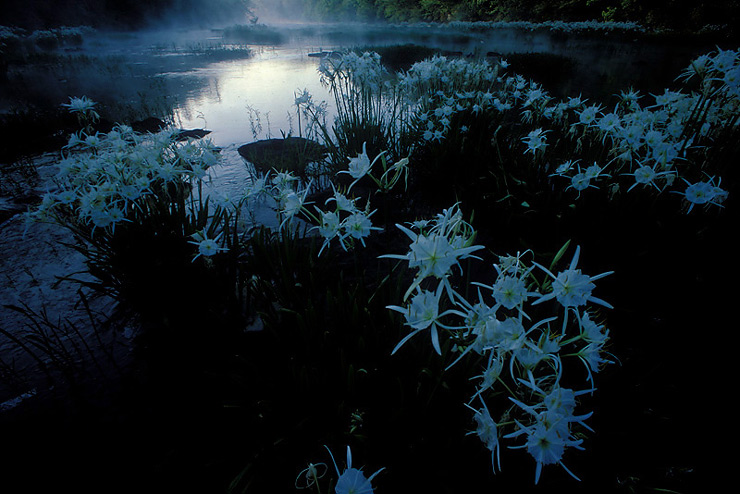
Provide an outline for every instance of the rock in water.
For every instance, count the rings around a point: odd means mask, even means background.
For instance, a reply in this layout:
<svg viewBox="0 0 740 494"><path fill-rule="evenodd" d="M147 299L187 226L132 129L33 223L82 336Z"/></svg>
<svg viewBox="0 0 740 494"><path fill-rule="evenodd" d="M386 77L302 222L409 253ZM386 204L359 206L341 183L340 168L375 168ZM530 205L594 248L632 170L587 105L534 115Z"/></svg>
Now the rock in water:
<svg viewBox="0 0 740 494"><path fill-rule="evenodd" d="M240 146L237 151L243 158L254 165L259 171L266 172L273 168L285 171L293 171L299 175L303 173L307 164L320 161L327 155L327 149L323 145L315 141L301 137L288 137L284 139L277 138L261 140Z"/></svg>

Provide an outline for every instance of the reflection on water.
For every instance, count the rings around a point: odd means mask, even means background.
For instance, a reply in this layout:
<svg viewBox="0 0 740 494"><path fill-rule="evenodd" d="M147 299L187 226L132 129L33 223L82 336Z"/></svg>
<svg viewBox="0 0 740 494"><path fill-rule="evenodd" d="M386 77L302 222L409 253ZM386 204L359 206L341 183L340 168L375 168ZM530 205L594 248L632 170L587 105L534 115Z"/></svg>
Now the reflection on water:
<svg viewBox="0 0 740 494"><path fill-rule="evenodd" d="M250 59L218 63L191 71L163 74L168 80L168 85L184 91L182 103L175 109L175 121L183 128L205 128L212 131L208 137L222 149L222 163L210 171L211 188L227 195L238 197L251 179L251 172L237 151L238 146L256 140L291 134L299 135L294 93L307 89L316 103L327 101L327 122L332 122L333 116L329 90L321 84L318 71L319 59L308 55L308 51L301 48L274 48L260 50ZM260 223L269 225L276 221L274 214L268 207L257 212Z"/></svg>
<svg viewBox="0 0 740 494"><path fill-rule="evenodd" d="M211 137L217 146L226 146L237 143L243 144L257 139L282 136L280 132L298 134L294 92L306 89L313 95L315 101L329 100L329 91L321 85L317 69L320 61L316 58L309 57L306 50L295 48L275 48L257 53L250 59L217 63L208 67L187 72L165 74L170 85L193 88L184 93L184 100L176 111L176 121L184 128L206 128L212 131ZM331 103L328 109L331 116Z"/></svg>

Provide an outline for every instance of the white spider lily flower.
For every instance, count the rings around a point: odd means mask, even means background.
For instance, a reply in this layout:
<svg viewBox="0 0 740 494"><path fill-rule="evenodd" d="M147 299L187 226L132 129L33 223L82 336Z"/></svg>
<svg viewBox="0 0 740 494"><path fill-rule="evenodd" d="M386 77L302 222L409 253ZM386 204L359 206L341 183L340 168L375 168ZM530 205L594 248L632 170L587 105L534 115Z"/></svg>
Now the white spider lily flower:
<svg viewBox="0 0 740 494"><path fill-rule="evenodd" d="M639 109L639 100L642 96L638 93L640 92L631 88L626 91L621 91L619 97L622 103L624 103L627 108L631 110L635 110Z"/></svg>
<svg viewBox="0 0 740 494"><path fill-rule="evenodd" d="M315 463L309 463L307 467L298 474L294 484L297 489L303 489L310 488L315 484L317 480L323 478L327 471L328 466L324 463L313 464ZM298 484L301 479L304 479L305 485Z"/></svg>
<svg viewBox="0 0 740 494"><path fill-rule="evenodd" d="M599 121L597 125L599 129L605 132L609 133L616 132L621 129L621 124L620 119L618 115L614 113L608 113L602 117Z"/></svg>
<svg viewBox="0 0 740 494"><path fill-rule="evenodd" d="M562 459L563 454L566 447L575 447L578 449L583 449L580 445L583 439L575 440L560 435L556 427L548 427L544 424L537 424L528 435L526 447L528 452L534 458L537 463L535 477L535 484L538 483L543 465L558 463L576 480L581 480L563 464Z"/></svg>
<svg viewBox="0 0 740 494"><path fill-rule="evenodd" d="M595 122L599 113L600 113L601 109L598 105L593 105L583 109L581 112L578 112L579 118L579 123L589 126Z"/></svg>
<svg viewBox="0 0 740 494"><path fill-rule="evenodd" d="M665 140L666 136L662 132L654 130L651 130L646 133L644 137L644 141L650 148L654 148L660 144Z"/></svg>
<svg viewBox="0 0 740 494"><path fill-rule="evenodd" d="M559 463L567 473L577 480L581 480L563 464L562 459L566 447L573 447L583 451L582 439L573 439L569 423L576 422L591 430L584 422L592 413L576 416L572 415L572 409L575 395L593 391L573 392L557 387L550 394L546 395L541 403L531 406L509 396L511 401L528 413L534 416L535 422L527 426L515 420L520 429L503 437L508 438L516 437L523 434L528 435L525 445L510 447L513 448L525 448L536 461L535 483L538 483L544 465ZM532 383L528 383L539 395L545 394ZM526 384L525 380L519 380Z"/></svg>
<svg viewBox="0 0 740 494"><path fill-rule="evenodd" d="M680 143L668 142L661 142L652 148L652 156L654 160L664 168L671 164L679 155Z"/></svg>
<svg viewBox="0 0 740 494"><path fill-rule="evenodd" d="M501 321L495 317L495 313L487 316L480 323L473 327L471 333L476 336L475 341L465 349L460 357L472 350L481 355L487 350L500 348L499 344L503 336L501 329Z"/></svg>
<svg viewBox="0 0 740 494"><path fill-rule="evenodd" d="M595 303L603 306L612 309L612 305L602 300L591 295L592 291L595 287L593 281L597 280L613 273L613 271L606 272L592 277L582 274L581 270L576 268L580 253L580 246L577 246L572 260L568 269L561 272L556 276L543 266L534 262L533 263L553 278L552 287L552 291L536 300L532 305L536 305L548 300L554 298L565 308L582 306L589 302Z"/></svg>
<svg viewBox="0 0 740 494"><path fill-rule="evenodd" d="M601 176L610 176L605 174L602 174L603 168L594 163L594 164L586 168L585 173L586 177L590 179L595 179Z"/></svg>
<svg viewBox="0 0 740 494"><path fill-rule="evenodd" d="M587 174L583 172L579 172L571 177L571 185L568 187L574 189L580 192L591 186L590 182L590 178Z"/></svg>
<svg viewBox="0 0 740 494"><path fill-rule="evenodd" d="M582 360L589 370L589 375L587 379L590 382L594 382L591 373L597 373L603 364L612 362L605 359L602 356L603 343L589 343L578 351L576 355Z"/></svg>
<svg viewBox="0 0 740 494"><path fill-rule="evenodd" d="M82 144L87 147L92 149L96 149L102 147L103 141L99 133L94 133L96 134L87 135L83 141Z"/></svg>
<svg viewBox="0 0 740 494"><path fill-rule="evenodd" d="M283 217L283 220L280 225L280 230L287 223L304 208L306 204L306 198L311 186L310 182L302 194L300 194L292 190L286 190L284 195L280 199L280 213Z"/></svg>
<svg viewBox="0 0 740 494"><path fill-rule="evenodd" d="M567 160L556 168L555 173L552 175L562 175L568 172L569 171L577 164L578 160L574 161L570 160Z"/></svg>
<svg viewBox="0 0 740 494"><path fill-rule="evenodd" d="M729 192L723 189L718 186L714 186L714 197L712 202L717 205L719 205L728 197L729 193Z"/></svg>
<svg viewBox="0 0 740 494"><path fill-rule="evenodd" d="M487 364L482 374L475 376L470 379L483 379L477 391L473 398L476 396L480 396L486 389L491 389L501 374L503 370L506 353L500 350L495 350L490 352Z"/></svg>
<svg viewBox="0 0 740 494"><path fill-rule="evenodd" d="M72 148L76 146L80 145L84 143L84 140L82 139L80 134L76 133L72 133L69 138L67 144L63 147L68 148Z"/></svg>
<svg viewBox="0 0 740 494"><path fill-rule="evenodd" d="M415 282L411 285L404 296L404 301L424 279L430 276L443 279L447 277L453 265L459 264L459 260L469 257L474 252L483 248L483 246L467 246L455 247L445 235L432 232L428 235L418 234L401 225L395 225L404 232L412 241L409 252L404 255L387 254L379 257L384 258L391 258L409 261L409 268L419 268Z"/></svg>
<svg viewBox="0 0 740 494"><path fill-rule="evenodd" d="M622 129L619 133L619 136L627 146L631 149L636 149L640 147L642 143L644 131L644 127L638 124L634 124Z"/></svg>
<svg viewBox="0 0 740 494"><path fill-rule="evenodd" d="M381 228L372 226L372 223L369 217L373 213L367 214L361 211L358 211L353 213L342 222L341 225L345 232L345 236L357 239L359 239L363 245L365 245L364 238L370 235L371 230L382 230Z"/></svg>
<svg viewBox="0 0 740 494"><path fill-rule="evenodd" d="M334 196L327 199L325 204L334 201L336 205L337 211L346 211L352 213L359 211L355 203L355 199L349 199L343 194L334 189Z"/></svg>
<svg viewBox="0 0 740 494"><path fill-rule="evenodd" d="M406 320L406 325L410 326L413 330L398 343L391 353L391 355L395 354L405 343L418 333L429 328L433 347L438 354L441 355L441 349L439 341L438 327L446 329L453 329L441 323L440 319L448 315L457 315L465 318L465 314L453 309L449 309L440 313L439 304L445 285L441 282L435 292L419 289L417 293L411 300L408 307L392 306L387 306L386 308L403 314Z"/></svg>
<svg viewBox="0 0 740 494"><path fill-rule="evenodd" d="M243 197L248 200L259 200L268 196L269 195L268 188L268 183L266 178L263 176L261 177L254 177L249 185L247 185L243 193Z"/></svg>
<svg viewBox="0 0 740 494"><path fill-rule="evenodd" d="M602 325L598 324L590 318L590 314L588 312L584 312L579 319L579 325L581 330L581 334L584 340L589 343L604 344L609 337L609 330Z"/></svg>
<svg viewBox="0 0 740 494"><path fill-rule="evenodd" d="M634 184L628 188L627 192L631 191L634 188L639 185L651 185L659 191L663 191L654 181L657 177L668 175L672 175L675 173L671 171L656 172L654 168L648 165L643 165L630 174L625 174L627 175L634 176L635 180Z"/></svg>
<svg viewBox="0 0 740 494"><path fill-rule="evenodd" d="M61 204L68 205L72 204L77 198L77 194L76 191L68 189L64 189L54 195L55 200Z"/></svg>
<svg viewBox="0 0 740 494"><path fill-rule="evenodd" d="M289 170L288 172L276 172L274 176L271 180L271 184L276 188L280 190L290 189L294 182L298 181L298 177L294 176Z"/></svg>
<svg viewBox="0 0 740 494"><path fill-rule="evenodd" d="M545 135L547 131L544 131L540 128L533 130L523 139L527 145L527 149L524 154L530 152L534 155L539 151L543 151L547 148L546 135Z"/></svg>
<svg viewBox="0 0 740 494"><path fill-rule="evenodd" d="M130 222L131 220L126 219L124 212L117 206L114 206L109 208L107 212L111 222L111 226L114 231L116 223L123 221L127 221Z"/></svg>
<svg viewBox="0 0 740 494"><path fill-rule="evenodd" d="M335 494L373 494L372 481L384 468L378 470L367 478L361 469L352 468L352 460L351 449L347 445L347 467L341 474L334 458L329 448L325 446L329 452L336 470L338 477L335 489Z"/></svg>
<svg viewBox="0 0 740 494"><path fill-rule="evenodd" d="M344 235L341 232L342 228L340 218L338 212L325 212L316 207L315 208L319 216L319 225L312 228L312 229L318 229L319 233L324 239L318 255L321 256L323 250L329 246L334 238L338 238L338 239L342 247L346 252L347 248L343 240Z"/></svg>
<svg viewBox="0 0 740 494"><path fill-rule="evenodd" d="M120 189L120 196L124 199L124 203L127 204L136 200L142 196L146 191L134 183L122 185Z"/></svg>
<svg viewBox="0 0 740 494"><path fill-rule="evenodd" d="M202 255L208 257L215 255L216 253L226 249L219 246L214 239L204 239L198 244L198 248L199 254L197 255Z"/></svg>
<svg viewBox="0 0 740 494"><path fill-rule="evenodd" d="M713 184L713 177L710 180L705 182L701 181L693 184L683 179L688 185L683 193L677 192L685 197L690 204L687 212L691 211L695 205L700 205L713 204L718 205L726 199L728 192Z"/></svg>
<svg viewBox="0 0 740 494"><path fill-rule="evenodd" d="M585 102L580 95L577 97L569 97L567 102L566 103L567 107L571 109L577 108L582 106Z"/></svg>
<svg viewBox="0 0 740 494"><path fill-rule="evenodd" d="M90 220L94 226L94 228L105 228L113 224L113 218L111 215L109 210L104 208L94 209L90 212Z"/></svg>
<svg viewBox="0 0 740 494"><path fill-rule="evenodd" d="M524 282L521 278L514 276L499 276L492 288L493 292L493 296L497 303L509 309L516 307L521 306L532 293L528 292Z"/></svg>
<svg viewBox="0 0 740 494"><path fill-rule="evenodd" d="M474 419L476 423L476 430L468 433L467 435L476 434L491 452L492 466L492 470L495 475L497 466L501 472L500 457L500 444L498 434L498 428L496 423L491 416L486 404L481 397L482 409L476 409L466 404L464 404L474 412Z"/></svg>
<svg viewBox="0 0 740 494"><path fill-rule="evenodd" d="M526 338L527 332L522 323L521 318L509 317L498 323L495 333L497 341L495 346L506 351L515 351L523 346Z"/></svg>
<svg viewBox="0 0 740 494"><path fill-rule="evenodd" d="M95 120L99 119L99 115L94 109L97 103L83 95L82 97L70 97L70 103L62 104L61 106L67 107L71 113L79 113L83 115L88 115Z"/></svg>
<svg viewBox="0 0 740 494"><path fill-rule="evenodd" d="M360 153L354 158L349 158L350 161L348 166L348 170L339 171L338 174L344 173L348 173L354 180L347 190L350 190L360 179L369 174L375 163L385 155L385 151L383 151L374 158L372 162L370 160L366 150L366 142L364 142L362 153Z"/></svg>
<svg viewBox="0 0 740 494"><path fill-rule="evenodd" d="M563 428L567 428L567 423L562 416L547 411L539 413L540 419L532 425L526 426L517 421L520 430L502 437L511 438L525 433L527 437L526 444L519 446L510 446L511 449L526 448L528 453L536 460L535 485L539 482L543 466L558 463L576 480L581 480L563 464L562 459L566 447L574 447L578 449L584 449L580 446L582 440L572 440L568 434L562 435ZM522 403L510 398L514 402L527 409L532 409Z"/></svg>
<svg viewBox="0 0 740 494"><path fill-rule="evenodd" d="M340 231L340 220L338 214L335 212L324 212L319 210L321 223L317 228L319 230L319 234L326 240L330 240L338 235Z"/></svg>
<svg viewBox="0 0 740 494"><path fill-rule="evenodd" d="M166 162L159 166L156 171L158 177L162 179L166 183L172 182L179 176L181 171L175 167L174 163Z"/></svg>
<svg viewBox="0 0 740 494"><path fill-rule="evenodd" d="M356 181L370 172L371 167L371 163L366 151L366 143L364 141L362 153L358 154L356 158L350 158L349 167L349 171L342 171L338 173L349 173Z"/></svg>
<svg viewBox="0 0 740 494"><path fill-rule="evenodd" d="M187 242L198 246L198 254L194 256L191 262L194 262L199 256L210 257L220 252L229 250L225 247L218 246L218 237L212 239L208 238L206 234L202 232L197 232L191 236L195 239L195 240Z"/></svg>
<svg viewBox="0 0 740 494"><path fill-rule="evenodd" d="M304 88L302 92L298 93L299 94L294 93L294 97L295 97L294 103L296 106L300 106L300 105L309 103L311 99L311 95L308 90Z"/></svg>

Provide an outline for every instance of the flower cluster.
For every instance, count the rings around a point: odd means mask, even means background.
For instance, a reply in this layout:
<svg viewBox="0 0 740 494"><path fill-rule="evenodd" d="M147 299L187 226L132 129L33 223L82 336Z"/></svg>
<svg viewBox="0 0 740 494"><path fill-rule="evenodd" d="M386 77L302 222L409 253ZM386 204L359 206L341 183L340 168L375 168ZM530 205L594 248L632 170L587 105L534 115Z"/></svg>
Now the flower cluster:
<svg viewBox="0 0 740 494"><path fill-rule="evenodd" d="M524 443L509 448L526 448L536 462L535 483L539 480L543 465L559 464L575 477L563 464L564 453L569 448L582 449L581 430L591 430L585 421L591 414L576 414L577 397L595 390L594 376L606 362L604 347L608 340L608 331L600 322L595 307L611 308L610 304L594 295L595 282L612 272L589 276L578 267L581 249L577 247L568 268L556 272L534 261L524 261L529 252L511 256L501 256L495 265L496 277L492 284L473 282L477 289L477 300L469 300L462 294L468 291L452 281L452 269L462 259L476 257L472 254L484 247L472 244L475 234L470 225L462 220L459 209L454 207L438 215L434 220L417 222L410 227L398 225L413 241L406 255L389 254L381 257L408 260L408 267L417 273L404 298L405 305L387 307L402 314L410 331L393 349L394 354L416 334L428 329L435 352L446 357L455 352L459 353L448 368L466 359L471 365L480 366L480 373L471 378L479 383L468 405L473 411L476 427L474 431L491 452L493 471L500 470L500 440L524 438ZM566 372L566 362L579 359L584 367L587 387L577 392L566 383L573 379L570 371ZM552 262L554 267L567 249L567 243ZM502 390L508 394L507 400L499 398ZM491 413L491 409L499 412L497 420ZM477 400L479 407L472 406Z"/></svg>
<svg viewBox="0 0 740 494"><path fill-rule="evenodd" d="M164 206L175 201L182 204L183 214L193 218L189 223L200 223L201 232L195 237L199 256L210 256L222 250L223 246L217 245L213 233L218 226L208 222L207 218L195 219L207 211L208 198L199 198L197 205L194 196L186 207L183 199L195 188L199 190L209 168L217 163L219 159L216 149L210 141L178 141L176 131L168 130L156 134L138 135L125 125L119 125L106 134L87 134L83 131L73 134L65 147L53 188L45 195L39 208L28 214L29 220L50 220L73 228L91 239L115 236L116 227L124 223L145 223L151 215L165 207L170 211L178 205ZM70 107L74 111L91 111L95 104L84 97L71 100Z"/></svg>
<svg viewBox="0 0 740 494"><path fill-rule="evenodd" d="M319 255L336 239L345 251L352 246L357 240L364 246L365 240L371 232L380 229L372 224L371 216L375 212L370 210L370 203L367 201L363 210L356 205L356 199L351 199L334 188L334 194L326 202L325 206L333 202L334 208L326 211L314 206L315 213L308 212L317 226L314 227L324 240L320 250Z"/></svg>
<svg viewBox="0 0 740 494"><path fill-rule="evenodd" d="M337 84L339 79L345 81L357 88L364 88L371 91L377 91L382 88L387 71L380 63L380 55L374 52L365 52L361 55L351 52L347 52L338 57L326 57L322 59L319 69L323 82L327 85Z"/></svg>
<svg viewBox="0 0 740 494"><path fill-rule="evenodd" d="M430 59L415 63L408 72L400 76L398 84L407 99L407 104L414 109L414 115L410 122L413 132L420 135L421 142L438 142L447 138L450 132L466 133L467 124L458 122L460 116L474 118L487 112L501 111L511 107L511 102L498 97L497 89L500 85L499 72L503 65L491 66L487 61L473 62L461 59L452 59L442 56L436 56Z"/></svg>
<svg viewBox="0 0 740 494"><path fill-rule="evenodd" d="M582 150L588 140L592 143L602 143L606 154L600 167L612 169L611 175L601 177L610 179L607 184L619 187L618 179L626 178L627 193L637 188L657 191L672 190L684 196L690 210L696 205L721 205L728 193L703 170L707 167L717 165L709 154L723 142L723 136L735 131L740 123L740 57L737 51L721 50L715 53L700 56L681 74L681 79L696 85L700 90L690 93L666 89L662 94L652 95L652 104L645 105L642 101L645 97L633 89L621 92L616 108L609 111L598 105L587 105L583 100L563 102L548 106L545 114L552 126L575 140L575 152ZM592 184L597 176L572 165L570 159L556 169L555 175L569 180L568 187L579 192ZM687 187L682 190L675 190L684 183Z"/></svg>
<svg viewBox="0 0 740 494"><path fill-rule="evenodd" d="M312 230L317 230L324 240L319 256L336 238L346 251L357 240L364 245L364 239L374 230L379 229L373 226L370 218L374 212L369 209L369 201L362 210L356 204L356 200L348 197L334 188L334 194L326 202L325 206L333 202L334 208L326 211L313 204L313 210L307 207L312 204L306 199L312 187L310 183L302 189L298 187L299 179L289 172L271 172L263 176L256 178L245 194L247 206L253 206L255 202L268 198L272 200L279 217L279 229L290 226L295 218L302 216L313 224Z"/></svg>
<svg viewBox="0 0 740 494"><path fill-rule="evenodd" d="M634 89L622 91L616 105L610 109L577 96L558 101L535 82L506 71L508 64L503 59L496 65L437 56L414 65L407 73L399 75L398 84L414 113L409 122L411 133L418 136L419 145L444 141L454 135L454 145L463 145L465 136L476 126L488 126L477 131L495 132L491 140L513 139L519 131L521 145L506 141L507 147L519 149L534 167L552 167L551 175L556 182L564 178L563 189L573 189L579 198L583 190L604 185L614 195L624 182L625 192L636 190L660 192L671 190L683 195L690 211L695 205L721 205L728 195L706 168L717 167L716 151L740 126L740 57L737 51L720 50L697 58L680 77L699 89L693 92L668 90L652 96L653 104L646 104L644 96Z"/></svg>

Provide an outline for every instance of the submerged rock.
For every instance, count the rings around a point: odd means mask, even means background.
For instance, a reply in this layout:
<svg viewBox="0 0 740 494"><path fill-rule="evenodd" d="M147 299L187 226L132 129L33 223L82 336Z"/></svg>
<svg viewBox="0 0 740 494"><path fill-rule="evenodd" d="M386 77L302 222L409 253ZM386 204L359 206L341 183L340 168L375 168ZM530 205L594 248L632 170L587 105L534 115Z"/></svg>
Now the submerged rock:
<svg viewBox="0 0 740 494"><path fill-rule="evenodd" d="M175 135L175 139L179 141L183 141L189 139L200 139L211 133L211 130L197 129L192 129L188 130L182 130L178 131Z"/></svg>
<svg viewBox="0 0 740 494"><path fill-rule="evenodd" d="M274 168L285 171L292 171L298 174L302 174L307 164L323 160L327 153L326 147L315 141L301 137L287 137L283 139L279 138L260 140L239 147L238 152L243 158L254 165L257 170L264 172Z"/></svg>
<svg viewBox="0 0 740 494"><path fill-rule="evenodd" d="M162 120L158 118L154 117L149 117L139 121L132 122L131 127L135 132L140 133L157 133L167 128L167 124Z"/></svg>

